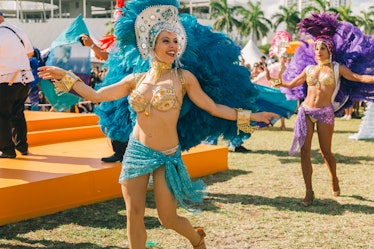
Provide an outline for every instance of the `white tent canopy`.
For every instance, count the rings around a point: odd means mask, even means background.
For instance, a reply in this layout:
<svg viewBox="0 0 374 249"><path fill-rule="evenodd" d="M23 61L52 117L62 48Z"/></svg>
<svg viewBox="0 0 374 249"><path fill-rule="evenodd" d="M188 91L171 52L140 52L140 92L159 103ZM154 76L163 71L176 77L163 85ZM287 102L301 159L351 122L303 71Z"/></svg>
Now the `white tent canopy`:
<svg viewBox="0 0 374 249"><path fill-rule="evenodd" d="M364 139L373 139L374 137L374 103L372 102L368 102L366 110L359 129L359 132L351 135L348 137L351 139L359 140Z"/></svg>
<svg viewBox="0 0 374 249"><path fill-rule="evenodd" d="M261 56L265 56L257 47L253 40L249 40L248 42L241 51L241 54L244 59L246 64L250 64L252 67L255 62L259 62L261 57Z"/></svg>

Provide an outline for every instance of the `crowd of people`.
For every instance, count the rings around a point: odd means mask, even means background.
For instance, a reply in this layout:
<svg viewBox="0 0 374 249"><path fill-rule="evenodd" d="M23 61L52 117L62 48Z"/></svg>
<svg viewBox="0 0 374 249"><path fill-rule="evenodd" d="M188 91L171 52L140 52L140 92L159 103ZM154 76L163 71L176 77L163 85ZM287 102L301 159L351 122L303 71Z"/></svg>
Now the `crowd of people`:
<svg viewBox="0 0 374 249"><path fill-rule="evenodd" d="M349 94L354 94L355 101L367 101L374 92L374 75L364 74L372 59L364 60L372 52L362 49L362 58L350 58L357 64L362 63L361 71L354 72L342 61L336 60L336 53L348 52L350 48L342 46L343 35L334 36L340 31L336 28L341 24L348 29L355 28L338 21L336 15L324 13L314 14L302 20L298 26L301 31L313 38L312 44L302 46L293 57L280 53L273 64L269 64L265 57L252 65L248 65L243 61L234 42L229 43L229 38L213 32L209 28L198 24L192 15L178 15L178 2L170 0L166 5L153 0L140 1L134 0L127 3L115 26L117 50L107 51L97 46L88 35L82 35L83 45L90 47L97 57L106 61L105 73L96 66L92 70L90 85L86 85L83 80L72 72L55 66L39 66L37 77L52 81L57 91L69 92L73 90L86 100L97 104L98 114L113 145L114 155L104 161L122 161L122 169L119 177L127 215L127 232L130 248L145 248L147 236L144 220L145 205L148 182L152 177L154 195L160 223L188 239L192 247L199 249L206 248L203 228L194 228L189 220L177 213L178 205L192 212L197 211L193 203L201 203L205 195L205 185L201 180L192 182L181 157L181 152L201 142L211 140L216 143L219 135L233 144L234 148L242 146L243 141L249 139L257 123L269 125L273 119L281 119L281 129L285 130L284 116L268 111L261 111L262 106L256 106L257 84L280 89L286 97L300 100L294 127L294 138L289 152L291 156L300 153L302 174L305 185L305 195L300 204L304 207L312 206L315 196L312 180L311 146L315 127L318 135L320 151L331 177L332 196L339 197L341 191L337 171L336 160L331 150L335 116L345 112L343 118L349 120L352 116L354 103ZM0 60L8 63L0 63L0 158L15 158L17 149L24 155L28 154L26 121L23 114L24 106L33 76L28 63L33 47L24 32L6 22L0 13L0 31ZM119 137L111 134L111 129L123 131ZM6 54L10 46L20 53ZM226 55L222 56L220 44L225 44ZM46 101L39 90L39 102ZM363 33L360 38L372 43ZM115 150L115 145L122 147L120 152ZM207 63L204 68L196 62ZM122 60L129 63L118 63Z"/></svg>
<svg viewBox="0 0 374 249"><path fill-rule="evenodd" d="M279 78L280 74L280 72L284 72L286 68L287 63L290 59L286 53L284 53L278 57L275 57L274 60L269 63L266 62L266 58L265 56L261 56L259 62L255 62L252 68L251 73L251 79L254 83L259 84L270 87L274 87L271 81L272 78ZM285 119L285 117L281 117L280 120L281 123L280 128L282 130L286 130Z"/></svg>

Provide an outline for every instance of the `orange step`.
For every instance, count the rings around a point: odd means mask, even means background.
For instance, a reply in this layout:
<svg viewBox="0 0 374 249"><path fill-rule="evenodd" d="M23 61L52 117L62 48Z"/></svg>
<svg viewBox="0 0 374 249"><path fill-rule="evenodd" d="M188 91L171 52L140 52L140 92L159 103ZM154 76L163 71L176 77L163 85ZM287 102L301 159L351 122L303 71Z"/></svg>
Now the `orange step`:
<svg viewBox="0 0 374 249"><path fill-rule="evenodd" d="M0 225L6 224L57 212L67 209L115 198L121 196L121 192L118 178L121 167L121 163L104 163L99 159L113 153L109 139L103 136L98 138L84 138L78 140L74 138L70 141L39 145L33 145L29 147L30 153L27 157L18 154L16 159L0 159ZM193 178L228 170L228 147L207 145L199 145L182 154L183 160L192 179ZM64 132L79 133L83 132L71 123L88 122L75 120L66 121L72 126L68 129L64 120L69 120L71 114L58 114L44 113L51 118L39 117L44 114L37 113L34 117L32 113L27 113L28 122L44 119L42 123L35 127L34 131L42 134L41 127L46 127L57 130L59 126ZM98 121L93 119L84 125L82 129L96 125L92 123ZM81 116L73 116L77 119L86 118ZM43 122L51 122L57 124L51 125ZM45 135L52 131L47 129ZM93 136L91 133L86 136ZM60 119L58 123L55 119Z"/></svg>
<svg viewBox="0 0 374 249"><path fill-rule="evenodd" d="M58 129L77 127L87 126L94 125L98 125L99 119L98 115L92 114L69 113L53 112L29 111L25 111L25 116L27 123L28 132L40 131Z"/></svg>
<svg viewBox="0 0 374 249"><path fill-rule="evenodd" d="M53 112L26 111L25 116L27 120L28 132L28 142L30 146L36 146L55 143L96 138L105 137L98 124L99 118L94 114L65 113Z"/></svg>
<svg viewBox="0 0 374 249"><path fill-rule="evenodd" d="M28 132L28 140L29 146L36 146L64 142L86 139L105 137L98 124L91 126L78 127L68 128L51 130L41 131Z"/></svg>

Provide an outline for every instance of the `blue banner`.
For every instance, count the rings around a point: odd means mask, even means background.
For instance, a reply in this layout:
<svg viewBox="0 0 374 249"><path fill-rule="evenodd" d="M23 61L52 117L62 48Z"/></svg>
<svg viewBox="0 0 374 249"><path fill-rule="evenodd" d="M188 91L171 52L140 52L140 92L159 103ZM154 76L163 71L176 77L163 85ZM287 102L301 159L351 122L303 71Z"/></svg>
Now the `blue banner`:
<svg viewBox="0 0 374 249"><path fill-rule="evenodd" d="M46 65L55 66L62 68L66 70L70 70L80 77L87 85L90 80L90 49L82 45L79 40L79 36L82 34L89 34L87 27L81 16L78 16L65 31L61 33L55 41L51 45ZM82 99L75 92L65 93L59 96L55 93L53 85L50 81L42 80L40 84L44 94L55 110L61 112L66 110L77 104Z"/></svg>

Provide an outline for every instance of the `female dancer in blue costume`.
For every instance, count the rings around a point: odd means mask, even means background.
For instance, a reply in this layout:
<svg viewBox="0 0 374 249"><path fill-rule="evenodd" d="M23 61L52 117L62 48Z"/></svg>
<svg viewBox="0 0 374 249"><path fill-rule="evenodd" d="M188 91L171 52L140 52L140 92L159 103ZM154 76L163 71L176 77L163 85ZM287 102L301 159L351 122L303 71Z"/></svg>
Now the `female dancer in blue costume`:
<svg viewBox="0 0 374 249"><path fill-rule="evenodd" d="M176 210L178 203L187 210L194 211L185 201L201 202L204 195L203 191L205 187L201 180L196 182L191 181L181 158L181 143L184 134L179 122L187 122L196 129L202 129L200 121L205 121L204 126L213 125L213 121L226 120L231 127L226 133L251 132L250 120L268 123L271 118L277 118L276 114L265 112L252 113L247 110L233 108L222 104L218 104L202 89L202 85L197 78L191 71L174 67L172 63L178 62L184 53L188 53L187 44L187 39L184 27L179 20L177 8L174 1L161 1L169 4L144 7L144 0L128 2L123 22L129 21L130 16L136 16L135 22L130 23L135 29L137 52L144 60L150 57L151 68L144 73L131 73L117 83L100 89L96 91L86 85L75 75L60 68L50 66L40 67L39 76L45 79L54 79L55 88L59 91L68 91L72 89L85 98L94 102L112 101L128 95L130 105L136 114L135 123L124 158L122 169L119 181L122 185L122 192L126 204L127 218L127 231L130 248L145 248L146 238L146 230L144 224L145 201L149 176L153 174L154 193L159 219L162 225L174 230L188 239L194 248L205 248L204 238L205 234L202 229L195 230L187 219L178 215ZM247 97L240 100L234 98L230 101L249 101L241 107L251 106L251 89L249 85L241 90L247 93ZM195 120L181 119L182 114L185 118L190 115L192 110ZM239 69L243 68L232 63L227 66ZM201 115L197 116L198 109L204 111L205 118ZM226 43L221 45L230 47L230 40L224 39ZM189 33L189 42L193 43L193 33ZM191 133L187 136L196 137L196 134ZM218 77L207 75L208 79ZM126 48L133 49L128 43ZM241 97L241 93L236 93L237 97ZM189 104L185 102L188 95ZM189 51L194 54L200 51ZM242 79L239 73L236 77ZM214 124L220 126L219 122Z"/></svg>
<svg viewBox="0 0 374 249"><path fill-rule="evenodd" d="M322 14L314 14L310 17L302 20L299 24L301 31L311 34L315 40L311 50L305 47L297 53L282 78L277 81L277 86L280 86L293 89L302 86L306 82L305 96L300 94L303 90L297 89L287 92L288 96L296 96L306 98L299 108L294 130L294 140L290 152L290 156L301 150L301 166L307 194L300 204L305 207L311 205L315 197L312 185L311 145L314 129L316 125L319 140L320 150L326 165L331 175L333 196L338 197L340 193L340 188L336 170L336 160L331 151L332 136L334 129L334 111L343 108L351 96L347 95L340 80L365 83L358 87L356 83L345 82L360 88L349 92L357 98L361 94L356 93L362 91L361 98L366 99L373 98L374 86L367 83L374 83L374 75L358 74L368 72L373 74L373 49L374 43L372 37L364 36L351 25L341 23L336 20L337 16L324 13ZM356 62L356 73L352 72L347 66L331 61L342 54L341 48L335 46L342 37L347 37L346 44L354 43L354 38L360 39L360 46L364 47L362 55L356 54L349 63ZM361 72L357 64L360 60L366 67L361 67ZM354 36L349 36L347 30L353 29ZM312 61L309 65L305 66L305 61ZM298 75L294 72L299 70L303 70ZM367 56L372 63L366 64L368 60ZM351 52L346 48L346 53ZM305 67L300 69L300 64ZM314 58L318 65L313 62ZM314 54L315 58L309 56ZM349 59L346 54L345 59ZM340 32L345 33L341 36Z"/></svg>

